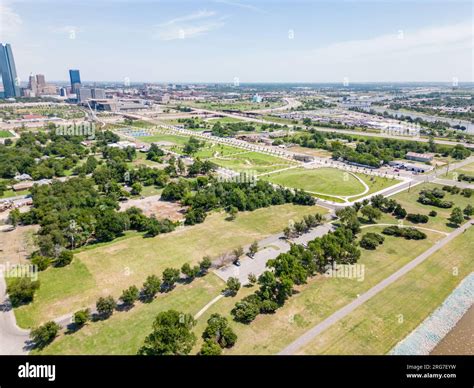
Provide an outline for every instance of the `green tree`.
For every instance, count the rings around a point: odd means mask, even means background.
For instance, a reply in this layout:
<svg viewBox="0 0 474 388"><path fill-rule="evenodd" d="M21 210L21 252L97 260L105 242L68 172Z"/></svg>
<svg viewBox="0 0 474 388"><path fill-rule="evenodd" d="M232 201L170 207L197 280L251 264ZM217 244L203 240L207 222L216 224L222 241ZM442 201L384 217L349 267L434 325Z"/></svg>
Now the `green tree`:
<svg viewBox="0 0 474 388"><path fill-rule="evenodd" d="M31 258L31 264L36 265L38 270L39 271L43 271L47 269L51 263L51 259L47 257L43 256L38 253L39 254L34 254Z"/></svg>
<svg viewBox="0 0 474 388"><path fill-rule="evenodd" d="M17 307L23 304L33 301L34 295L36 291L40 285L40 281L32 281L30 277L21 277L19 278L14 278L9 284L7 288L7 292L9 296L10 301L13 307Z"/></svg>
<svg viewBox="0 0 474 388"><path fill-rule="evenodd" d="M161 280L155 275L149 275L143 285L142 292L142 294L145 300L150 300L154 298L156 294L160 291L161 285Z"/></svg>
<svg viewBox="0 0 474 388"><path fill-rule="evenodd" d="M221 355L222 351L222 349L217 342L209 339L203 342L199 355L203 355L214 356Z"/></svg>
<svg viewBox="0 0 474 388"><path fill-rule="evenodd" d="M141 192L143 188L141 184L138 182L134 182L131 187L131 194L134 195L139 195Z"/></svg>
<svg viewBox="0 0 474 388"><path fill-rule="evenodd" d="M80 310L75 313L73 317L73 321L74 323L77 327L81 327L87 323L90 319L90 310L88 309L83 309L85 310Z"/></svg>
<svg viewBox="0 0 474 388"><path fill-rule="evenodd" d="M250 245L249 250L249 255L252 257L258 252L259 248L258 242L256 241L255 241Z"/></svg>
<svg viewBox="0 0 474 388"><path fill-rule="evenodd" d="M8 221L12 226L16 228L17 227L20 220L20 212L18 208L14 208L16 209L11 210L8 217Z"/></svg>
<svg viewBox="0 0 474 388"><path fill-rule="evenodd" d="M206 273L212 265L212 262L210 258L211 257L205 256L199 264L199 265L201 272Z"/></svg>
<svg viewBox="0 0 474 388"><path fill-rule="evenodd" d="M361 210L362 215L365 217L372 223L376 220L380 219L382 215L382 212L378 209L370 205L366 205L368 206L364 206Z"/></svg>
<svg viewBox="0 0 474 388"><path fill-rule="evenodd" d="M217 313L213 313L210 317L207 322L207 326L202 335L203 340L212 340L219 344L223 348L228 348L233 347L238 337L230 327L227 320L228 319Z"/></svg>
<svg viewBox="0 0 474 388"><path fill-rule="evenodd" d="M196 341L196 337L192 331L191 331L196 322L190 314L184 314L174 310L168 310L158 314L153 324L153 332L145 338L144 344L140 349L138 354L143 355L185 355L189 354Z"/></svg>
<svg viewBox="0 0 474 388"><path fill-rule="evenodd" d="M185 263L181 268L181 272L185 275L188 280L192 280L193 279L198 275L200 271L200 267L198 266L191 267L189 263Z"/></svg>
<svg viewBox="0 0 474 388"><path fill-rule="evenodd" d="M53 341L57 335L58 331L60 330L60 326L56 323L52 321L50 321L32 330L30 334L30 337L36 348L41 349L45 347Z"/></svg>
<svg viewBox="0 0 474 388"><path fill-rule="evenodd" d="M229 217L229 220L235 220L237 215L238 211L237 207L234 206L230 206L228 210Z"/></svg>
<svg viewBox="0 0 474 388"><path fill-rule="evenodd" d="M233 254L236 261L237 260L244 254L244 250L242 246L239 246L233 250Z"/></svg>
<svg viewBox="0 0 474 388"><path fill-rule="evenodd" d="M463 211L464 214L469 217L473 215L474 215L474 207L472 205L468 204Z"/></svg>
<svg viewBox="0 0 474 388"><path fill-rule="evenodd" d="M463 211L458 207L453 208L453 209L449 218L449 221L456 225L458 225L462 224L464 220L464 216Z"/></svg>
<svg viewBox="0 0 474 388"><path fill-rule="evenodd" d="M73 254L71 251L67 250L63 250L59 255L54 261L54 266L59 267L63 267L70 264L72 262L73 258Z"/></svg>
<svg viewBox="0 0 474 388"><path fill-rule="evenodd" d="M336 216L340 219L340 223L344 226L349 229L354 233L358 233L360 230L360 223L357 216L357 210L351 207L344 207L346 208L338 209L336 212Z"/></svg>
<svg viewBox="0 0 474 388"><path fill-rule="evenodd" d="M116 307L116 303L113 297L112 296L108 296L106 297L101 297L97 300L96 305L96 309L98 313L102 318L106 318L110 317L113 313L113 312Z"/></svg>
<svg viewBox="0 0 474 388"><path fill-rule="evenodd" d="M247 324L251 322L256 318L260 311L260 306L253 300L249 300L245 298L241 301L236 303L235 307L232 309L231 313L236 321Z"/></svg>
<svg viewBox="0 0 474 388"><path fill-rule="evenodd" d="M163 286L166 290L170 290L174 287L175 283L179 280L180 276L180 270L172 268L166 268L163 272L162 278L163 282Z"/></svg>
<svg viewBox="0 0 474 388"><path fill-rule="evenodd" d="M231 277L227 280L226 284L226 288L225 291L228 295L235 296L239 290L241 286L241 285L240 281L236 278L235 277Z"/></svg>
<svg viewBox="0 0 474 388"><path fill-rule="evenodd" d="M251 273L248 276L248 280L251 285L253 285L257 282L257 278L255 274Z"/></svg>
<svg viewBox="0 0 474 388"><path fill-rule="evenodd" d="M131 306L138 300L139 296L139 291L137 287L133 285L128 288L124 290L123 290L122 294L119 299L122 301L125 306Z"/></svg>

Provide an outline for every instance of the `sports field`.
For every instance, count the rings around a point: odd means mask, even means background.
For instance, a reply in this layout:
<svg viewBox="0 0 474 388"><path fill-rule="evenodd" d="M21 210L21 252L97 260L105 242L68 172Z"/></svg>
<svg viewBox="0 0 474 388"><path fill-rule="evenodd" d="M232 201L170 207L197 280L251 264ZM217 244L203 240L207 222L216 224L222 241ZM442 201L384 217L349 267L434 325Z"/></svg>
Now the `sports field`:
<svg viewBox="0 0 474 388"><path fill-rule="evenodd" d="M251 151L242 150L239 152L228 156L224 155L212 158L209 160L220 166L234 170L238 172L247 171L254 171L258 174L266 173L290 167L295 164L294 162L274 156Z"/></svg>
<svg viewBox="0 0 474 388"><path fill-rule="evenodd" d="M348 173L341 170L329 168L318 168L314 169L296 168L268 175L262 178L271 182L288 187L302 189L309 192L340 196L356 195L364 191L364 187L355 177Z"/></svg>
<svg viewBox="0 0 474 388"><path fill-rule="evenodd" d="M262 176L261 178L280 185L304 190L313 193L322 198L327 199L334 199L330 197L337 197L344 199L354 200L358 198L386 188L398 183L398 181L387 178L369 176L364 174L352 174L345 171L333 168L318 168L312 169L296 168ZM366 188L354 175L360 178L367 186Z"/></svg>
<svg viewBox="0 0 474 388"><path fill-rule="evenodd" d="M201 224L184 228L152 238L144 238L136 233L129 233L129 236L97 247L91 247L76 254L72 264L62 268L50 268L39 274L41 285L33 303L14 309L20 326L29 327L87 306L93 305L99 296L112 295L117 298L122 290L133 284L140 286L148 275L155 274L160 275L165 268L170 267L180 268L185 262L196 263L206 255L216 258L220 255L230 252L239 245L245 245L282 231L288 224L288 219L301 219L305 214L324 213L324 209L317 206L296 206L291 204L259 209L252 212L239 213L233 222L225 221L226 213L213 213Z"/></svg>

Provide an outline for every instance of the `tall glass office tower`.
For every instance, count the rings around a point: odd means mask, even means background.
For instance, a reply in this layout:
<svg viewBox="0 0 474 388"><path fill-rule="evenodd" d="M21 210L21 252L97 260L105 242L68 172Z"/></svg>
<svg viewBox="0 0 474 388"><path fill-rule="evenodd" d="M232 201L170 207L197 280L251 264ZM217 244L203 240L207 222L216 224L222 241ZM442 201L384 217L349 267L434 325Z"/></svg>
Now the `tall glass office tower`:
<svg viewBox="0 0 474 388"><path fill-rule="evenodd" d="M81 84L80 74L79 70L71 69L69 71L71 86L71 90L74 94L76 91L76 90L80 88Z"/></svg>
<svg viewBox="0 0 474 388"><path fill-rule="evenodd" d="M2 82L4 90L4 98L16 97L20 96L19 80L17 76L15 64L12 51L10 44L6 44L0 43L0 73L2 78Z"/></svg>

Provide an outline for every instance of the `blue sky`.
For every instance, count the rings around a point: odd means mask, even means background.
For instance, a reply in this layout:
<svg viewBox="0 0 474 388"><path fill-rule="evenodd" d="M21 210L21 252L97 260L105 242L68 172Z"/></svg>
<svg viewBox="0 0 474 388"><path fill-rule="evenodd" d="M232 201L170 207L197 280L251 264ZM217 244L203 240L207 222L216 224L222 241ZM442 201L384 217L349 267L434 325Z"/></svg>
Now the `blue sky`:
<svg viewBox="0 0 474 388"><path fill-rule="evenodd" d="M45 74L48 80L67 80L69 68L80 68L83 80L121 81L127 76L131 81L198 82L232 82L236 76L242 82L341 82L345 77L353 82L380 81L451 81L454 76L460 81L473 81L473 6L471 2L449 1L363 1L226 1L134 1L112 0L80 1L18 1L0 0L0 41L12 43L19 76L25 80L30 72Z"/></svg>

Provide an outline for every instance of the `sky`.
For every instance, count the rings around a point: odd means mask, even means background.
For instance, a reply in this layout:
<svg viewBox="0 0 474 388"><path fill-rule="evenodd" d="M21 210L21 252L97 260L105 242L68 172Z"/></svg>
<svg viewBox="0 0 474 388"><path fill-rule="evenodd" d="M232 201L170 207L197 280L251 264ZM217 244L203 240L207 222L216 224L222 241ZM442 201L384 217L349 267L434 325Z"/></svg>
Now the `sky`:
<svg viewBox="0 0 474 388"><path fill-rule="evenodd" d="M30 73L45 74L47 81L67 80L70 67L80 69L82 80L89 81L173 82L241 82L403 82L412 81L473 82L474 57L473 50L473 1L384 1L324 1L284 0L268 1L218 0L214 1L92 0L0 0L0 43L11 43L19 77L25 81Z"/></svg>

